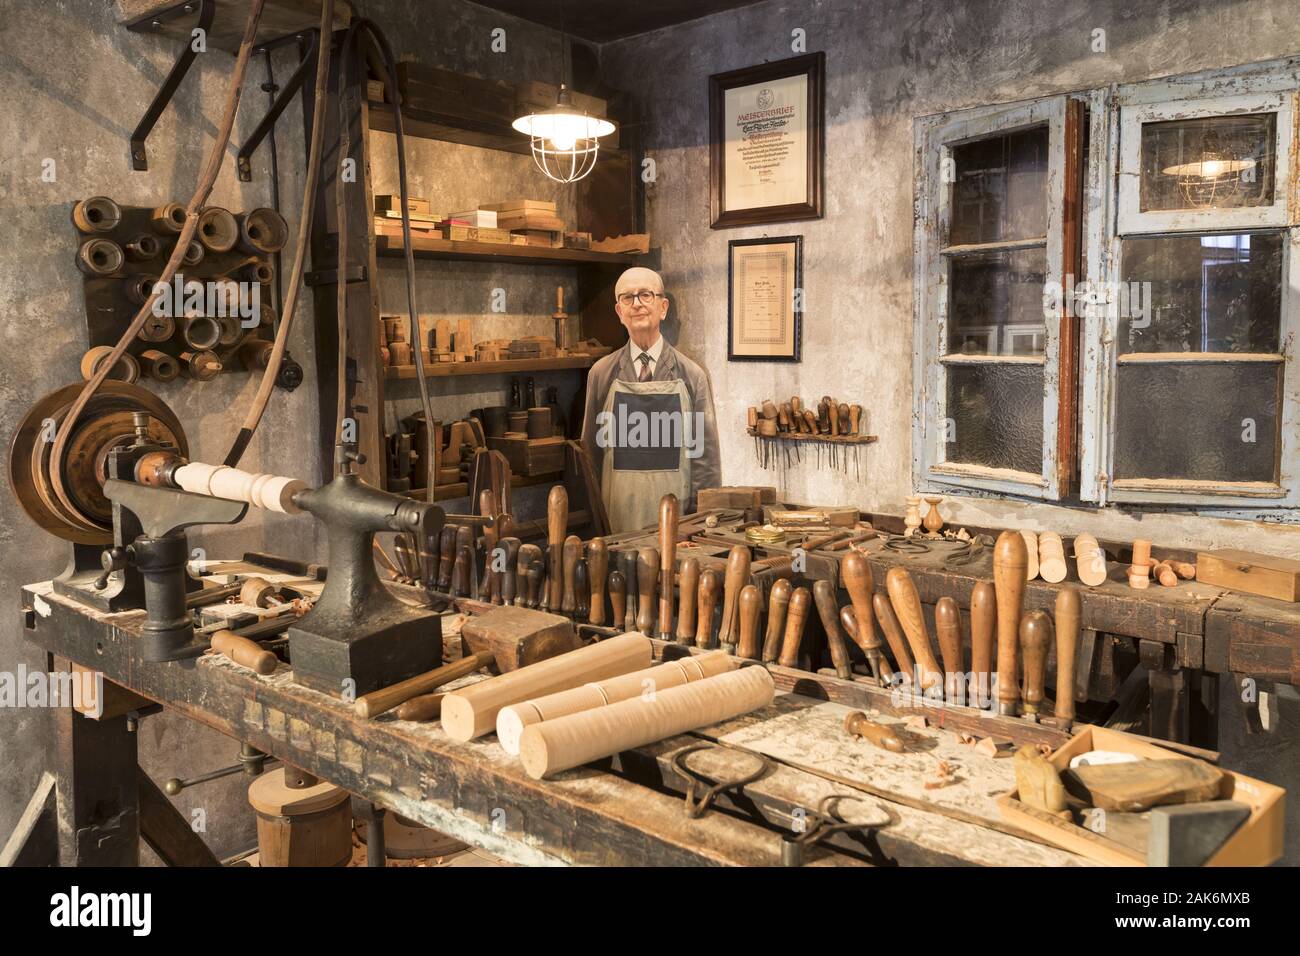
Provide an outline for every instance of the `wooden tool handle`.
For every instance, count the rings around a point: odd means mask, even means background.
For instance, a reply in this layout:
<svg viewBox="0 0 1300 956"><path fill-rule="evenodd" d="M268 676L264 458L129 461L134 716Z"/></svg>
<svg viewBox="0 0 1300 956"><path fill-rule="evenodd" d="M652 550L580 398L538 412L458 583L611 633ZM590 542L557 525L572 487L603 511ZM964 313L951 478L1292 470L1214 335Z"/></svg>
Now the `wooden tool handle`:
<svg viewBox="0 0 1300 956"><path fill-rule="evenodd" d="M698 558L689 555L681 563L678 587L680 598L675 637L678 644L689 646L695 643L696 605L700 571Z"/></svg>
<svg viewBox="0 0 1300 956"><path fill-rule="evenodd" d="M758 637L759 620L762 607L762 596L758 587L752 584L744 586L739 597L739 638L737 646L737 657L757 660L760 652Z"/></svg>
<svg viewBox="0 0 1300 956"><path fill-rule="evenodd" d="M527 608L538 609L544 604L543 581L546 572L545 563L539 558L532 563L527 572L528 597Z"/></svg>
<svg viewBox="0 0 1300 956"><path fill-rule="evenodd" d="M793 668L798 666L800 646L804 629L811 604L811 595L806 587L800 587L793 590L789 601L781 650L778 662L780 666Z"/></svg>
<svg viewBox="0 0 1300 956"><path fill-rule="evenodd" d="M1065 730L1070 728L1075 716L1074 687L1075 683L1077 651L1080 634L1081 618L1081 602L1077 589L1066 586L1058 592L1055 604L1056 672L1055 716Z"/></svg>
<svg viewBox="0 0 1300 956"><path fill-rule="evenodd" d="M979 580L973 587L970 600L971 632L971 670L975 677L974 692L979 698L968 702L973 706L986 707L991 693L993 651L996 623L996 597L993 583Z"/></svg>
<svg viewBox="0 0 1300 956"><path fill-rule="evenodd" d="M396 712L396 717L401 720L418 721L428 721L436 719L440 716L442 701L445 693L431 693L415 697L399 705Z"/></svg>
<svg viewBox="0 0 1300 956"><path fill-rule="evenodd" d="M447 591L450 587L457 551L457 527L453 525L445 525L442 530L440 541L440 554L438 586L440 590Z"/></svg>
<svg viewBox="0 0 1300 956"><path fill-rule="evenodd" d="M877 620L893 655L898 671L905 675L910 682L916 679L915 666L899 623L889 600L884 594L872 593L872 606Z"/></svg>
<svg viewBox="0 0 1300 956"><path fill-rule="evenodd" d="M582 541L577 535L569 535L564 541L562 549L562 567L563 585L560 610L565 616L574 617L576 602L573 577L576 564L582 553Z"/></svg>
<svg viewBox="0 0 1300 956"><path fill-rule="evenodd" d="M543 561L541 549L537 545L531 544L521 544L516 564L516 596L515 603L519 606L531 606L530 601L532 596L529 592L529 573L533 566Z"/></svg>
<svg viewBox="0 0 1300 956"><path fill-rule="evenodd" d="M997 655L996 662L998 709L1002 715L1016 715L1019 698L1017 679L1017 663L1020 619L1023 606L1027 557L1024 539L1018 532L1006 531L1000 534L994 546L993 560L994 582L997 610Z"/></svg>
<svg viewBox="0 0 1300 956"><path fill-rule="evenodd" d="M562 485L555 485L549 492L547 504L547 513L549 572L547 609L553 613L559 612L563 603L564 583L562 561L562 546L567 530L568 511L569 505L567 492Z"/></svg>
<svg viewBox="0 0 1300 956"><path fill-rule="evenodd" d="M818 434L818 425L817 418L811 410L806 409L802 412L806 431L811 434Z"/></svg>
<svg viewBox="0 0 1300 956"><path fill-rule="evenodd" d="M484 652L466 656L459 660L365 695L357 699L354 705L355 714L363 718L373 718L417 696L426 694L441 685L495 663L494 654Z"/></svg>
<svg viewBox="0 0 1300 956"><path fill-rule="evenodd" d="M501 596L503 604L510 605L515 603L518 593L518 558L522 545L520 538L509 536L501 539L498 543L498 547L501 551L501 559L503 563L503 568L501 572Z"/></svg>
<svg viewBox="0 0 1300 956"><path fill-rule="evenodd" d="M236 663L249 668L264 676L274 673L278 664L276 655L249 638L238 635L226 628L215 632L211 638L211 648Z"/></svg>
<svg viewBox="0 0 1300 956"><path fill-rule="evenodd" d="M886 586L894 612L905 634L914 659L920 670L921 690L937 685L942 686L943 673L933 654L923 615L921 601L915 585L907 571L902 568L890 568L886 578Z"/></svg>
<svg viewBox="0 0 1300 956"><path fill-rule="evenodd" d="M623 626L624 632L633 632L637 630L636 620L638 611L638 552L632 549L619 552L619 567L623 574L626 591L626 605Z"/></svg>
<svg viewBox="0 0 1300 956"><path fill-rule="evenodd" d="M470 572L472 560L471 549L468 544L459 544L453 570L451 587L453 595L460 597L470 596Z"/></svg>
<svg viewBox="0 0 1300 956"><path fill-rule="evenodd" d="M775 662L779 656L780 648L792 586L788 579L782 578L774 582L770 587L767 626L762 652L762 660L766 663Z"/></svg>
<svg viewBox="0 0 1300 956"><path fill-rule="evenodd" d="M749 582L752 556L749 548L744 545L734 545L730 552L726 568L723 609L719 632L719 643L722 649L734 653L737 639L738 607L738 596L741 589Z"/></svg>
<svg viewBox="0 0 1300 956"><path fill-rule="evenodd" d="M674 577L676 562L676 547L679 528L679 503L675 494L666 494L661 499L659 509L659 550L660 560L658 618L656 636L664 640L673 640L673 607Z"/></svg>
<svg viewBox="0 0 1300 956"><path fill-rule="evenodd" d="M1053 637L1051 619L1044 610L1034 610L1024 616L1020 628L1020 640L1023 657L1024 688L1023 707L1025 715L1033 715L1038 713L1043 700L1047 651Z"/></svg>
<svg viewBox="0 0 1300 956"><path fill-rule="evenodd" d="M573 587L575 599L574 618L579 621L588 621L591 609L591 587L587 562L584 558L579 558L574 566L573 579Z"/></svg>
<svg viewBox="0 0 1300 956"><path fill-rule="evenodd" d="M718 573L715 569L709 568L701 571L698 588L697 601L698 606L697 613L698 617L695 641L696 646L705 649L713 647L713 620L721 586Z"/></svg>
<svg viewBox="0 0 1300 956"><path fill-rule="evenodd" d="M813 586L814 599L825 631L832 660L837 676L847 680L852 678L852 670L848 651L843 634L839 625L839 610L836 598L836 587L826 580L816 580Z"/></svg>
<svg viewBox="0 0 1300 956"><path fill-rule="evenodd" d="M1039 545L1038 536L1034 531L1021 530L1020 533L1024 540L1026 545L1027 566L1026 573L1026 580L1030 581L1039 576Z"/></svg>
<svg viewBox="0 0 1300 956"><path fill-rule="evenodd" d="M830 435L840 435L840 406L834 402L830 402L827 407L830 426Z"/></svg>
<svg viewBox="0 0 1300 956"><path fill-rule="evenodd" d="M659 571L659 554L656 548L643 548L638 552L637 563L638 610L636 622L637 630L649 637L654 633L654 606L656 583Z"/></svg>
<svg viewBox="0 0 1300 956"><path fill-rule="evenodd" d="M838 406L837 429L837 434L844 435L851 434L851 409L847 403L840 403Z"/></svg>
<svg viewBox="0 0 1300 956"><path fill-rule="evenodd" d="M587 544L587 561L591 586L590 611L589 623L602 627L607 620L605 609L609 561L608 549L602 537L595 537Z"/></svg>
<svg viewBox="0 0 1300 956"><path fill-rule="evenodd" d="M904 752L905 748L903 743L894 732L884 726L869 720L865 713L858 711L846 715L844 723L844 730L853 737L867 739L876 746L891 752L898 753Z"/></svg>
<svg viewBox="0 0 1300 956"><path fill-rule="evenodd" d="M960 611L953 597L943 596L936 602L935 613L935 630L942 658L945 677L945 688L950 700L955 697L956 683L963 671Z"/></svg>
<svg viewBox="0 0 1300 956"><path fill-rule="evenodd" d="M860 427L862 407L858 404L851 404L849 407L849 434L854 435L860 434Z"/></svg>
<svg viewBox="0 0 1300 956"><path fill-rule="evenodd" d="M883 679L882 666L881 642L874 630L872 600L874 582L868 559L860 552L850 551L840 561L840 578L849 596L854 614L854 619L858 626L854 640L863 651L874 674L879 679Z"/></svg>
<svg viewBox="0 0 1300 956"><path fill-rule="evenodd" d="M612 615L613 626L618 627L622 626L626 616L627 598L626 580L622 571L616 569L609 574L608 585Z"/></svg>

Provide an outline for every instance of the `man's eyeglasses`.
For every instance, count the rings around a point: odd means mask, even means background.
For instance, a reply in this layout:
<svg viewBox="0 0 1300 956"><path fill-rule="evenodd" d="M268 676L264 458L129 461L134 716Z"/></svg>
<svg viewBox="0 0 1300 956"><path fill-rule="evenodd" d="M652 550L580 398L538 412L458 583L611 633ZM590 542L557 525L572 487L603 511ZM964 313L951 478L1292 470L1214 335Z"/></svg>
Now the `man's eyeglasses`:
<svg viewBox="0 0 1300 956"><path fill-rule="evenodd" d="M634 300L647 307L653 304L656 298L664 296L660 293L648 290L643 290L635 293L627 292L620 294L616 297L619 304L625 307L630 307Z"/></svg>

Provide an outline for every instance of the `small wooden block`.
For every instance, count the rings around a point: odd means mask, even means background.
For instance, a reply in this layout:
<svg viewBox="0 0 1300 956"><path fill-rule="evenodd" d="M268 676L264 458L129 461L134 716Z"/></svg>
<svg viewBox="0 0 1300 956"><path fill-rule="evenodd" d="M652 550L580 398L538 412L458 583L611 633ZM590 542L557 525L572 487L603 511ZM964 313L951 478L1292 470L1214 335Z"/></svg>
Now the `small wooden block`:
<svg viewBox="0 0 1300 956"><path fill-rule="evenodd" d="M1062 778L1068 791L1092 806L1107 810L1138 812L1162 805L1194 803L1213 799L1218 796L1224 776L1222 771L1203 761L1185 758L1148 759L1125 763L1080 766L1063 772Z"/></svg>
<svg viewBox="0 0 1300 956"><path fill-rule="evenodd" d="M571 621L558 615L516 606L500 606L480 615L468 618L463 625L461 634L472 653L492 653L496 655L498 669L503 673L579 648L581 644Z"/></svg>
<svg viewBox="0 0 1300 956"><path fill-rule="evenodd" d="M1300 561L1292 559L1231 549L1197 553L1196 578L1202 583L1289 602L1300 602Z"/></svg>

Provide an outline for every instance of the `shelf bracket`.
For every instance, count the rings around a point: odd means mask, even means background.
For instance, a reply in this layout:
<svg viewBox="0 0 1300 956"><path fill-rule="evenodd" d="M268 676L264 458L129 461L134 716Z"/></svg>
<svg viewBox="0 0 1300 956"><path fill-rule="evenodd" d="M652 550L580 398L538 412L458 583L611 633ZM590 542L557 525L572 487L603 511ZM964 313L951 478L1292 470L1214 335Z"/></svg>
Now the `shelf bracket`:
<svg viewBox="0 0 1300 956"><path fill-rule="evenodd" d="M193 39L186 45L130 137L130 149L132 169L136 171L147 171L148 167L145 142L159 118L169 104L197 55ZM127 24L128 31L139 32L158 28L164 21L188 15L198 9L198 20L196 27L206 34L211 27L215 14L216 0L191 0L149 15Z"/></svg>
<svg viewBox="0 0 1300 956"><path fill-rule="evenodd" d="M285 108L302 87L309 67L314 63L319 37L319 30L313 30L304 37L305 45L300 48L300 62L294 73L283 86L266 114L238 151L236 165L239 181L251 182L251 156L271 130ZM267 49L269 45L263 45L258 51Z"/></svg>

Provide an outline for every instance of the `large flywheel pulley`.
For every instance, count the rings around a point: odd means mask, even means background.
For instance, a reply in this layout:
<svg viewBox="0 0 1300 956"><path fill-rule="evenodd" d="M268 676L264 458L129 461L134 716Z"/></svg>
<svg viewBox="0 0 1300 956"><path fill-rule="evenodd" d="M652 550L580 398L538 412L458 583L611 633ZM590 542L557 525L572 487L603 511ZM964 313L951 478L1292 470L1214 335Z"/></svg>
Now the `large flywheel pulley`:
<svg viewBox="0 0 1300 956"><path fill-rule="evenodd" d="M133 443L137 437L133 413L144 412L149 416L148 434L151 441L173 445L182 457L188 457L187 441L177 418L159 397L136 385L106 379L90 399L68 437L62 462L56 464L51 460L55 436L83 387L81 383L66 386L40 399L26 414L12 441L9 466L11 484L24 511L41 527L59 537L76 543L96 545L112 543L112 504L103 494L109 452L116 447Z"/></svg>

